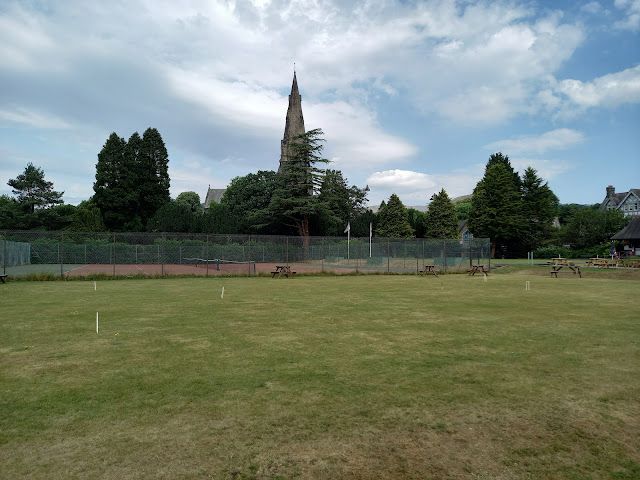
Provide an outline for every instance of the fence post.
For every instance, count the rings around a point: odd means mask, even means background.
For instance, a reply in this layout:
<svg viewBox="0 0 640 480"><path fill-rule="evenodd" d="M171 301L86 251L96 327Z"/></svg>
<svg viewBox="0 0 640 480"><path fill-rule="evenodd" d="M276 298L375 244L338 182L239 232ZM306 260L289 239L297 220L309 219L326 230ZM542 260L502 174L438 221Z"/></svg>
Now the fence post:
<svg viewBox="0 0 640 480"><path fill-rule="evenodd" d="M116 261L116 254L115 250L116 242L116 234L114 231L113 236L112 252L113 270L113 275L115 278L116 272L116 265L115 267Z"/></svg>
<svg viewBox="0 0 640 480"><path fill-rule="evenodd" d="M209 234L207 234L206 237L206 275L208 278L209 272Z"/></svg>
<svg viewBox="0 0 640 480"><path fill-rule="evenodd" d="M289 238L287 235L286 240L286 262L287 268L289 265L288 249L289 245Z"/></svg>
<svg viewBox="0 0 640 480"><path fill-rule="evenodd" d="M3 274L6 274L7 253L7 238L8 232L9 231L5 230L4 235L4 243L3 252L4 250L3 257Z"/></svg>
<svg viewBox="0 0 640 480"><path fill-rule="evenodd" d="M61 243L62 253L61 251L62 256L59 258L60 262L61 273L61 277L65 276L64 275L63 264L64 266L64 231L62 231L61 234Z"/></svg>
<svg viewBox="0 0 640 480"><path fill-rule="evenodd" d="M443 240L443 254L444 272L446 275L447 271L447 267L446 244L446 240Z"/></svg>
<svg viewBox="0 0 640 480"><path fill-rule="evenodd" d="M388 251L387 260L388 258L387 273L391 272L390 271L390 241L388 237L387 242Z"/></svg>
<svg viewBox="0 0 640 480"><path fill-rule="evenodd" d="M249 270L249 276L251 276L251 237L249 234L248 243L248 256L249 260L248 264Z"/></svg>
<svg viewBox="0 0 640 480"><path fill-rule="evenodd" d="M324 271L324 237L322 237L321 255L321 271Z"/></svg>
<svg viewBox="0 0 640 480"><path fill-rule="evenodd" d="M416 239L416 275L420 274L419 273L419 250L420 248L419 243L419 239Z"/></svg>

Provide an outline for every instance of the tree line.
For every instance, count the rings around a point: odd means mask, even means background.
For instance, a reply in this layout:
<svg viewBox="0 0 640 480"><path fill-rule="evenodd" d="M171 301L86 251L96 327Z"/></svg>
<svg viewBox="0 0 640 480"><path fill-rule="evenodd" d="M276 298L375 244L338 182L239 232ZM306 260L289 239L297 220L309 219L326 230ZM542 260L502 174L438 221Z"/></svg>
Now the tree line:
<svg viewBox="0 0 640 480"><path fill-rule="evenodd" d="M183 192L174 199L170 199L167 149L157 128L148 128L141 137L136 131L127 141L112 132L98 154L93 196L77 206L63 204L63 192L54 191L52 182L46 181L44 171L30 163L22 174L8 181L14 196L0 195L0 229L40 229L86 231L136 231L241 234L320 236L342 236L348 224L352 236L367 237L370 231L376 236L396 238L459 238L459 220L468 220L468 227L473 236L492 238L492 256L517 257L539 248L565 246L576 250L602 247L627 221L619 211L598 212L597 206L560 205L557 197L533 168L527 168L522 175L514 170L507 156L499 152L490 156L483 177L476 186L471 197L454 203L444 189L432 196L426 212L406 207L395 193L382 202L375 213L366 206L369 188L350 185L340 170L326 168L328 160L322 157L324 139L322 129L312 130L298 137L291 146L292 155L282 172L262 171L234 178L229 185L219 203L212 203L205 211L196 192Z"/></svg>

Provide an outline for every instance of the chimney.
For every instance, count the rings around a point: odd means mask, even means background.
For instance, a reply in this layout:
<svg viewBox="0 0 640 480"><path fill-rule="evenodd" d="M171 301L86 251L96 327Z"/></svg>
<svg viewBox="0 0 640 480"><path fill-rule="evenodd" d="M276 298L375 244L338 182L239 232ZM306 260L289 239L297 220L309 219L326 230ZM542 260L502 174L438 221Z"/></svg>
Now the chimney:
<svg viewBox="0 0 640 480"><path fill-rule="evenodd" d="M606 189L606 198L610 198L615 196L615 189L613 186L609 185Z"/></svg>

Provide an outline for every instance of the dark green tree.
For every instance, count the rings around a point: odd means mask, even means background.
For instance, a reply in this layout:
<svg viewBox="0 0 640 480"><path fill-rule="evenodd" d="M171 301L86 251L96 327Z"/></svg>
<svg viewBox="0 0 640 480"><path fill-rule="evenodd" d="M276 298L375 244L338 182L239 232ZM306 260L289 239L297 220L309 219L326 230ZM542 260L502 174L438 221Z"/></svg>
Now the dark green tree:
<svg viewBox="0 0 640 480"><path fill-rule="evenodd" d="M610 243L610 238L623 228L628 222L631 217L624 217L623 211L617 210L613 210L601 211L589 208L584 208L578 210L563 230L563 240L576 249L582 249L599 245L606 243Z"/></svg>
<svg viewBox="0 0 640 480"><path fill-rule="evenodd" d="M525 228L525 224L522 216L522 206L520 190L514 181L512 170L504 162L494 162L492 165L488 164L483 178L479 181L474 190L469 220L469 229L475 237L487 237L491 239L491 254L494 259L498 252L502 255L509 256L515 244L521 236Z"/></svg>
<svg viewBox="0 0 640 480"><path fill-rule="evenodd" d="M458 220L468 220L471 209L472 202L472 198L470 197L458 201L454 203Z"/></svg>
<svg viewBox="0 0 640 480"><path fill-rule="evenodd" d="M163 139L156 128L148 128L144 133L140 143L129 147L133 153L137 152L138 157L136 173L138 189L139 214L143 223L154 215L157 210L171 200L169 192L170 182L168 171L169 157Z"/></svg>
<svg viewBox="0 0 640 480"><path fill-rule="evenodd" d="M153 128L148 128L141 139L137 132L133 133L128 142L121 138L114 132L110 135L98 156L93 200L102 213L105 224L109 230L126 231L142 231L143 227L161 206L169 202L168 154L159 132Z"/></svg>
<svg viewBox="0 0 640 480"><path fill-rule="evenodd" d="M274 218L268 215L268 208L275 190L283 187L283 178L274 171L260 171L240 177L234 177L221 198L221 204L225 205L236 222L238 233L250 233L273 234L281 233L281 228Z"/></svg>
<svg viewBox="0 0 640 480"><path fill-rule="evenodd" d="M101 211L94 202L92 200L81 202L76 208L73 215L72 223L70 227L71 230L82 232L103 232L107 230L102 217Z"/></svg>
<svg viewBox="0 0 640 480"><path fill-rule="evenodd" d="M399 198L396 194L392 194L386 204L382 205L377 215L378 219L376 231L376 235L380 237L397 238L410 238L414 236L414 232L409 223L407 210Z"/></svg>
<svg viewBox="0 0 640 480"><path fill-rule="evenodd" d="M201 213L192 211L189 205L175 201L170 201L163 205L156 211L154 215L147 223L147 231L164 232L197 233L200 229L200 221Z"/></svg>
<svg viewBox="0 0 640 480"><path fill-rule="evenodd" d="M458 238L458 223L455 206L443 188L439 193L433 194L426 217L426 228L425 237L430 238L436 238L453 239Z"/></svg>
<svg viewBox="0 0 640 480"><path fill-rule="evenodd" d="M521 183L522 201L522 213L525 223L525 228L520 242L525 251L531 251L541 246L545 240L549 240L554 232L553 222L558 214L558 199L549 187L537 174L535 169L528 167L523 174Z"/></svg>
<svg viewBox="0 0 640 480"><path fill-rule="evenodd" d="M74 220L74 216L76 208L74 205L66 204L58 205L51 208L42 210L39 212L40 222L47 230L68 230L72 227Z"/></svg>
<svg viewBox="0 0 640 480"><path fill-rule="evenodd" d="M492 166L497 165L502 165L506 167L511 174L514 186L518 189L522 188L521 187L521 180L518 172L514 170L507 155L503 155L501 151L491 155L486 165L485 170Z"/></svg>
<svg viewBox="0 0 640 480"><path fill-rule="evenodd" d="M414 231L416 237L420 238L424 238L426 230L426 213L413 208L407 208L408 217L410 226Z"/></svg>
<svg viewBox="0 0 640 480"><path fill-rule="evenodd" d="M133 174L130 166L125 158L127 143L124 139L119 137L116 133L112 132L98 155L98 161L96 165L96 180L93 186L94 192L93 201L102 213L105 225L108 229L120 231L125 229L125 225L134 215L136 196L135 191L131 187Z"/></svg>
<svg viewBox="0 0 640 480"><path fill-rule="evenodd" d="M32 214L37 210L46 208L63 203L62 196L64 192L58 192L53 190L53 183L46 180L44 172L41 168L35 167L32 163L28 163L23 173L19 175L14 179L11 179L6 183L13 188L12 192L16 197L18 203L24 212Z"/></svg>
<svg viewBox="0 0 640 480"><path fill-rule="evenodd" d="M337 236L342 235L348 222L364 212L364 204L367 200L367 195L369 190L368 186L363 189L353 186L349 186L347 180L343 176L341 171L327 169L323 177L320 187L319 201L328 204L329 215L323 215L318 218L319 227L318 234L322 235Z"/></svg>
<svg viewBox="0 0 640 480"><path fill-rule="evenodd" d="M351 222L351 237L364 237L368 238L370 233L370 228L375 231L377 223L377 217L375 213L370 209L366 209L366 210L354 218Z"/></svg>
<svg viewBox="0 0 640 480"><path fill-rule="evenodd" d="M307 251L310 232L309 221L312 216L321 215L331 216L333 215L326 200L322 200L318 194L325 171L317 165L330 162L320 156L323 149L322 129L314 129L300 135L290 144L291 154L290 160L283 166L282 177L283 187L275 188L269 206L264 213L278 220L283 225L293 229L303 240L303 245Z"/></svg>
<svg viewBox="0 0 640 480"><path fill-rule="evenodd" d="M18 225L19 219L23 214L17 201L13 198L7 195L0 195L0 229L15 229L20 228Z"/></svg>
<svg viewBox="0 0 640 480"><path fill-rule="evenodd" d="M221 234L231 234L238 233L239 229L236 219L231 213L229 207L225 204L211 203L209 207L202 217L202 230L204 233Z"/></svg>
<svg viewBox="0 0 640 480"><path fill-rule="evenodd" d="M176 198L176 203L183 204L188 205L192 212L199 212L201 209L201 203L199 195L195 192L191 191L186 191L188 192L183 192L179 194Z"/></svg>

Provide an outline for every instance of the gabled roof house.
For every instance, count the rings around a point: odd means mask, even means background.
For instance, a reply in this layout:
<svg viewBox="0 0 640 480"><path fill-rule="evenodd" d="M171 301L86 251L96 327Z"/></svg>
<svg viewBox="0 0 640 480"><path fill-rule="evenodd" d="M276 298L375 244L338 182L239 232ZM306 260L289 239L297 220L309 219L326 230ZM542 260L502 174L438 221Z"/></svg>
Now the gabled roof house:
<svg viewBox="0 0 640 480"><path fill-rule="evenodd" d="M606 189L606 196L599 208L600 211L613 210L621 210L625 216L633 216L640 215L640 189L631 189L627 192L616 193L613 186L609 185Z"/></svg>

